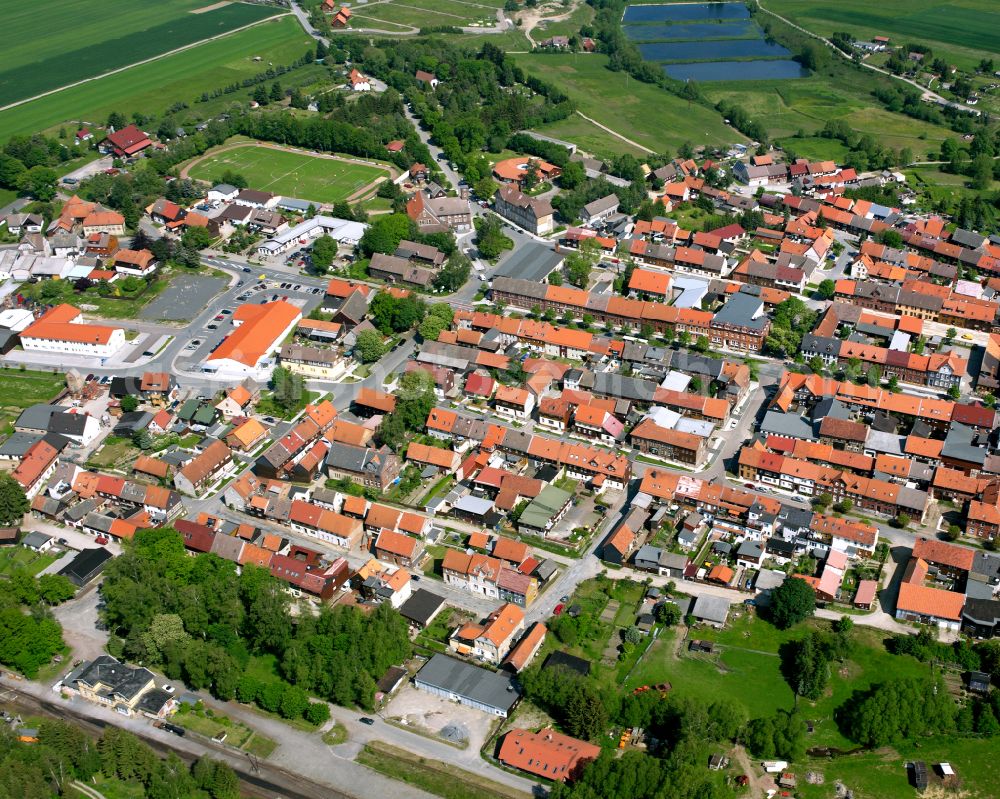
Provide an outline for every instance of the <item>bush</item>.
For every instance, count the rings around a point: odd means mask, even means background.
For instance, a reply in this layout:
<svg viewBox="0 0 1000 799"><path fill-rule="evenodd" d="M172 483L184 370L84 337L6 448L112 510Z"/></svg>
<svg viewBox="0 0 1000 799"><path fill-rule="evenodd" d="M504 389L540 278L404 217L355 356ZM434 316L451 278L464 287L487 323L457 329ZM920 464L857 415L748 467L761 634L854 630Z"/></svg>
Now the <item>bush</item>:
<svg viewBox="0 0 1000 799"><path fill-rule="evenodd" d="M325 723L330 719L330 710L328 705L324 702L310 702L307 707L304 715L307 721L313 725L320 726Z"/></svg>

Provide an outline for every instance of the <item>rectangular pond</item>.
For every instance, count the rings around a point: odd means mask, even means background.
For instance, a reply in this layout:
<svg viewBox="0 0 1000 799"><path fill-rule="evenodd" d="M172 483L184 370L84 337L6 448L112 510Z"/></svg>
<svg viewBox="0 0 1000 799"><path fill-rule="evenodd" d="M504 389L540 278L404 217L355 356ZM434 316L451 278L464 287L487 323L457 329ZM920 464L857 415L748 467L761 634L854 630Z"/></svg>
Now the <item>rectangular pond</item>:
<svg viewBox="0 0 1000 799"><path fill-rule="evenodd" d="M717 3L695 3L660 5L640 5L627 7L623 19L624 23L670 21L703 21L719 19L746 19L750 17L749 10L744 4L735 2L719 2Z"/></svg>
<svg viewBox="0 0 1000 799"><path fill-rule="evenodd" d="M749 59L788 58L791 54L787 49L776 43L768 42L762 39L746 39L742 40L667 42L640 44L638 48L644 60L651 61L718 61L732 59Z"/></svg>
<svg viewBox="0 0 1000 799"><path fill-rule="evenodd" d="M724 39L753 38L761 36L760 29L749 22L725 22L716 24L707 23L703 24L696 23L679 25L624 25L624 32L629 39L639 42L682 40L701 40Z"/></svg>
<svg viewBox="0 0 1000 799"><path fill-rule="evenodd" d="M670 77L681 81L692 80L700 82L719 81L790 79L808 77L810 73L797 62L790 60L761 60L759 61L725 61L665 64L662 69Z"/></svg>

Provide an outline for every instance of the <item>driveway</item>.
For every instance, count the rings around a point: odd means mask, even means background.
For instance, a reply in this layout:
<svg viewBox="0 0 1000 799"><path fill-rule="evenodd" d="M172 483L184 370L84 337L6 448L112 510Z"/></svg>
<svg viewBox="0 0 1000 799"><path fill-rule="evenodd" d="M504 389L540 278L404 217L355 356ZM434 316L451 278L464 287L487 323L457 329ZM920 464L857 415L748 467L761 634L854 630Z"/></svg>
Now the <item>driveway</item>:
<svg viewBox="0 0 1000 799"><path fill-rule="evenodd" d="M98 607L100 599L96 584L92 583L73 599L54 608L53 614L63 627L63 639L72 648L72 659L91 660L104 653L108 638L108 633L98 628Z"/></svg>

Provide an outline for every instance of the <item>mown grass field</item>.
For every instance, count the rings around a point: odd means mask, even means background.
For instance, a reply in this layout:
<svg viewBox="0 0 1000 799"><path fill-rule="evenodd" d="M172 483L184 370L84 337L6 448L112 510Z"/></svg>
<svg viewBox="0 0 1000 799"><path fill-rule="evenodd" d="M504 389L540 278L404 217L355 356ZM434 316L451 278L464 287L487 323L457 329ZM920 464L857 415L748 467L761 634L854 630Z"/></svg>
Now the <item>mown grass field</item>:
<svg viewBox="0 0 1000 799"><path fill-rule="evenodd" d="M836 31L846 31L866 41L877 35L889 36L898 44L913 42L929 45L936 54L945 54L959 66L972 67L982 58L993 58L1000 52L1000 6L993 0L908 0L904 3L873 4L865 0L765 0L765 7L816 33L828 35Z"/></svg>
<svg viewBox="0 0 1000 799"><path fill-rule="evenodd" d="M675 647L677 630L666 631L629 678L626 688L669 681L675 692L709 701L714 697L727 696L745 705L753 717L773 714L777 709L791 709L794 704L794 695L781 673L778 653L782 643L802 637L808 628L802 624L788 631L780 631L754 614L742 614L721 631L698 627L688 637L716 641L721 647L721 655L688 654L686 645ZM805 718L817 721L815 733L808 739L809 746L828 746L848 750L855 745L842 736L832 720L834 712L855 690L864 689L891 674L901 677L929 675L929 667L908 656L895 656L886 651L882 642L885 634L880 631L856 627L852 634L855 643L850 658L843 664L833 664L829 685L823 697L815 703L800 699L799 706ZM816 621L817 626L828 628L828 623ZM747 685L755 686L753 691L747 691Z"/></svg>
<svg viewBox="0 0 1000 799"><path fill-rule="evenodd" d="M604 55L542 54L515 54L511 57L526 71L558 86L570 96L584 114L628 138L659 153L674 152L682 143L689 142L693 145L722 145L744 141L745 137L724 124L720 116L712 110L696 104L691 104L655 86L639 82L622 72L612 72L605 68L607 60ZM606 149L621 148L614 138L597 128L596 140L604 140Z"/></svg>
<svg viewBox="0 0 1000 799"><path fill-rule="evenodd" d="M641 158L645 155L643 151L615 137L575 113L566 119L554 122L539 129L543 134L575 143L584 150L600 158L607 158L626 153Z"/></svg>
<svg viewBox="0 0 1000 799"><path fill-rule="evenodd" d="M24 370L12 368L0 370L0 433L7 432L9 426L25 408L38 403L47 403L54 399L65 385L65 375L58 373Z"/></svg>
<svg viewBox="0 0 1000 799"><path fill-rule="evenodd" d="M179 53L37 99L0 113L0 141L13 135L44 131L68 122L103 122L111 111L120 111L129 115L135 110L150 114L161 113L179 101L190 103L194 112L198 107L192 103L204 91L220 88L266 69L269 61L278 64L290 63L315 44L292 16L286 16L215 41L205 43ZM244 99L243 95L230 95L234 100ZM253 61L253 56L260 56L262 61Z"/></svg>
<svg viewBox="0 0 1000 799"><path fill-rule="evenodd" d="M481 24L488 27L496 21L496 10L504 4L499 0L406 0L400 3L389 1L353 7L353 12L355 19L351 27L379 28L378 22L394 23L383 27L387 30L442 26L460 27Z"/></svg>
<svg viewBox="0 0 1000 799"><path fill-rule="evenodd" d="M152 4L135 0L113 0L102 2L100 15L91 14L94 5L83 0L70 0L55 5L51 10L64 20L73 19L75 24L60 26L39 26L39 3L23 4L7 13L0 34L0 46L4 51L3 65L0 69L0 106L20 100L129 65L275 15L280 12L276 7L234 3L201 13L190 12L210 3L187 0L178 3ZM123 29L119 23L119 10L127 23ZM53 39L60 43L61 49L53 50ZM146 12L140 18L135 12L140 10ZM83 23L78 29L76 19Z"/></svg>
<svg viewBox="0 0 1000 799"><path fill-rule="evenodd" d="M190 173L193 178L214 182L227 169L243 175L254 189L319 202L337 202L345 199L387 172L378 168L252 145L248 145L220 152L196 163Z"/></svg>
<svg viewBox="0 0 1000 799"><path fill-rule="evenodd" d="M864 86L854 87L843 81L833 81L827 76L815 76L792 81L751 81L705 83L701 88L711 101L729 100L743 107L755 119L766 125L772 140L794 135L800 130L809 136L823 128L829 119L843 119L855 130L872 134L884 145L897 149L910 147L916 156L922 157L938 149L941 141L956 134L946 128L890 112L879 107L875 99L867 95Z"/></svg>

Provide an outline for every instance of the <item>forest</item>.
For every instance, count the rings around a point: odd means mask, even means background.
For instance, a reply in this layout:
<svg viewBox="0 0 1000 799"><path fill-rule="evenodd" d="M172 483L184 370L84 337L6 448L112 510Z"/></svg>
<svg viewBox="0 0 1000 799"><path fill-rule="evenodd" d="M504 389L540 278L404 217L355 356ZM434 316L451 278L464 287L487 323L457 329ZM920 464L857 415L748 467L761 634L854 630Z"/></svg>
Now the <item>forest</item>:
<svg viewBox="0 0 1000 799"><path fill-rule="evenodd" d="M180 535L170 527L139 532L107 569L101 591L105 604L104 617L112 636L108 650L116 656L160 666L171 680L181 680L193 690L208 689L217 699L251 701L290 717L311 714L307 694L348 706L372 707L376 682L391 665L399 664L411 654L406 621L386 604L367 614L353 607L324 608L316 614L291 615L290 598L282 584L265 569L245 565L238 575L236 565L211 554L188 555ZM271 680L249 677L245 671L253 658L274 658L278 674Z"/></svg>
<svg viewBox="0 0 1000 799"><path fill-rule="evenodd" d="M202 757L189 766L174 753L162 758L132 733L109 725L96 740L75 725L55 719L45 719L38 726L38 742L19 742L14 733L5 726L0 731L0 799L55 799L59 797L80 795L70 787L75 780L90 784L95 777L102 778L101 787L111 796L111 790L128 791L114 796L140 796L146 799L237 799L241 795L238 777L226 764Z"/></svg>

